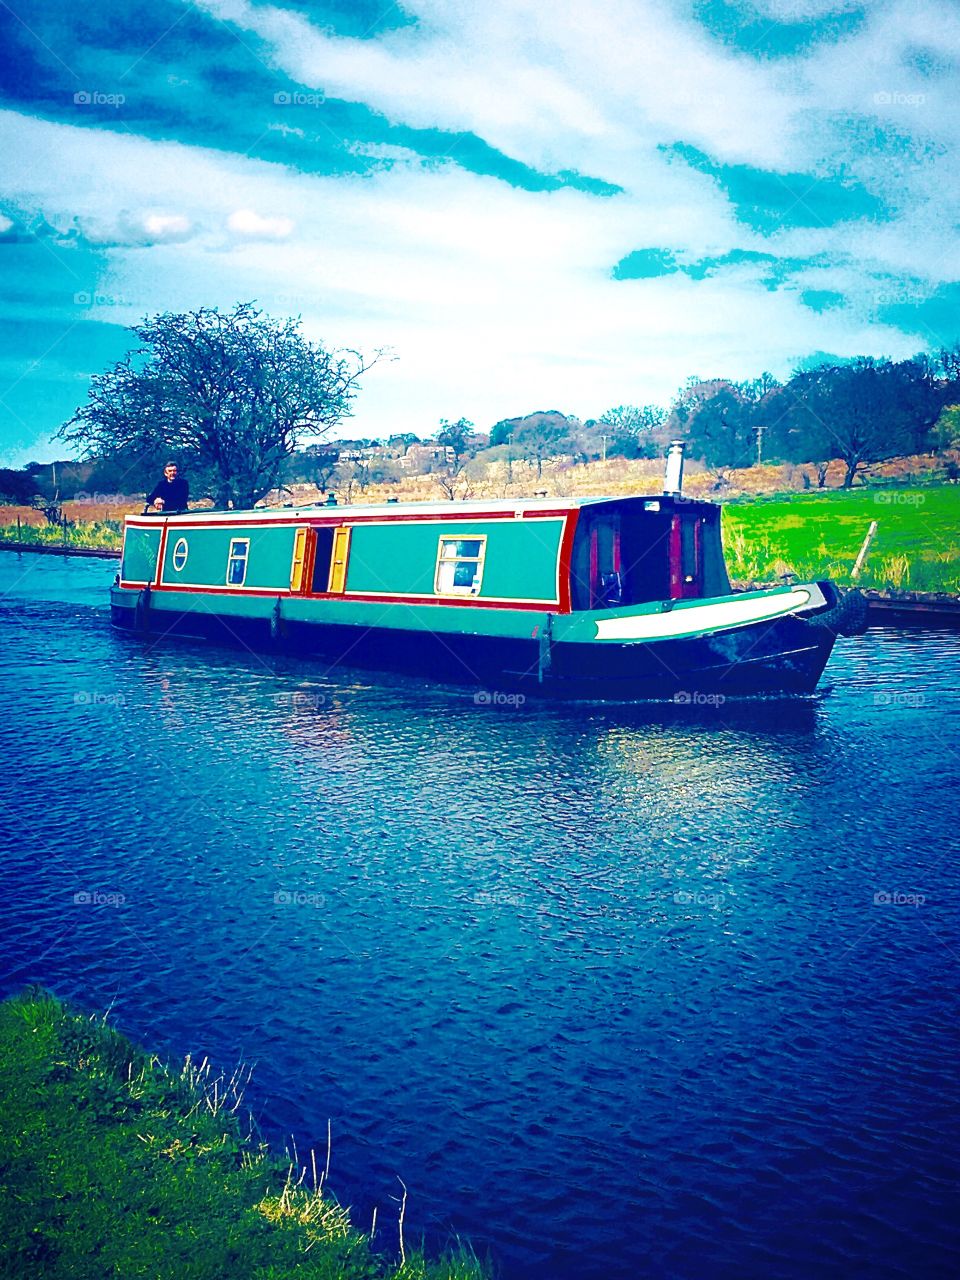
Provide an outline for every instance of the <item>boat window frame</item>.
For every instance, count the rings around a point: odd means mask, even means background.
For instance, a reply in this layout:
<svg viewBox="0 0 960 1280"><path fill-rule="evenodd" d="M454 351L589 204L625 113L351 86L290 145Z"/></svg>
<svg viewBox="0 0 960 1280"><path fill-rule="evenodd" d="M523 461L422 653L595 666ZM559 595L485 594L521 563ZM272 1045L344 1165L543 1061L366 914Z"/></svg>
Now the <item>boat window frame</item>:
<svg viewBox="0 0 960 1280"><path fill-rule="evenodd" d="M444 533L439 535L434 577L434 594L439 597L458 598L474 598L478 596L482 586L487 545L487 534L475 534L469 535ZM441 566L448 564L458 565L462 563L476 565L475 576L470 586L453 586L449 588L441 588L440 581ZM456 554L452 556L443 556L444 543L458 543L475 542L480 544L478 556L467 556Z"/></svg>
<svg viewBox="0 0 960 1280"><path fill-rule="evenodd" d="M173 547L171 554L171 567L176 573L181 573L186 566L189 554L189 544L186 537L182 536L177 539ZM178 559L182 549L182 558L178 564Z"/></svg>
<svg viewBox="0 0 960 1280"><path fill-rule="evenodd" d="M334 550L336 539L336 526L328 524L312 526L312 551L309 570L304 579L304 594L311 596L321 596L330 594L329 590L331 570L333 566Z"/></svg>
<svg viewBox="0 0 960 1280"><path fill-rule="evenodd" d="M245 582L249 559L250 537L239 537L231 538L228 555L225 582L226 586L235 588L244 586ZM242 573L239 581L231 581L231 567L235 560L242 563ZM244 548L242 555L236 552L234 548L242 544Z"/></svg>

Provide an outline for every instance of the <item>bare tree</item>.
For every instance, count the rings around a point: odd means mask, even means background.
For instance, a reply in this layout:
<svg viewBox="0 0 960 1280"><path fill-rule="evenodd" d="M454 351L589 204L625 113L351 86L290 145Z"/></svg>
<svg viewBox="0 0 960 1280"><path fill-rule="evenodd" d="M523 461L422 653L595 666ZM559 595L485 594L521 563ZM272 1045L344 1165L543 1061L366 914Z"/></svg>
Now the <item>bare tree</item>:
<svg viewBox="0 0 960 1280"><path fill-rule="evenodd" d="M314 483L322 491L326 491L337 470L340 459L340 450L333 448L327 448L320 446L314 446L305 451L306 457L309 462Z"/></svg>
<svg viewBox="0 0 960 1280"><path fill-rule="evenodd" d="M378 351L370 361L352 350L328 350L303 338L299 320L273 321L250 303L240 303L227 315L212 307L182 314L164 313L145 320L131 330L141 344L112 369L94 377L87 401L61 429L60 436L80 446L88 456L103 456L122 449L148 455L171 454L210 487L218 506L249 507L278 485L282 463L304 439L318 438L348 415L361 376L383 355Z"/></svg>
<svg viewBox="0 0 960 1280"><path fill-rule="evenodd" d="M473 423L462 417L455 422L442 419L436 438L437 443L444 451L444 458L433 474L434 479L450 501L459 496L468 497L472 487L467 478L462 476L466 464L476 451L476 442Z"/></svg>

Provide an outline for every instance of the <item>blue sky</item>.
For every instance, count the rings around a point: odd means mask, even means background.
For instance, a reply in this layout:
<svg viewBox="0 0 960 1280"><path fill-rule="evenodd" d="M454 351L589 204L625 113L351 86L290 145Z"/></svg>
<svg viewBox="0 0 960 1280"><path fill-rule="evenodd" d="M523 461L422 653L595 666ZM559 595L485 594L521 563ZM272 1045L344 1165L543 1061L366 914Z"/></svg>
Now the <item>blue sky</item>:
<svg viewBox="0 0 960 1280"><path fill-rule="evenodd" d="M501 418L552 407L587 418L617 403L666 402L687 377L784 375L815 352L904 356L960 339L959 0L610 0L602 6L538 0L271 3L249 0L65 3L55 0L0 0L0 460L10 466L64 452L49 437L85 397L89 378L128 349L125 327L148 313L253 299L275 316L302 315L307 335L333 346L391 349L396 357L369 373L345 433L433 432L442 418L468 417L485 429Z"/></svg>

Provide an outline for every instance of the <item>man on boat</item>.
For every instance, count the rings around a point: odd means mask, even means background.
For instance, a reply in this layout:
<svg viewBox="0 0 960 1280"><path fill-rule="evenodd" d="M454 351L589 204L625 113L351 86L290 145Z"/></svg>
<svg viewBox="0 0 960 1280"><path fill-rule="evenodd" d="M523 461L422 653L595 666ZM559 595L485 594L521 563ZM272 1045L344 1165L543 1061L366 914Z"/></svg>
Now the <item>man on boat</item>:
<svg viewBox="0 0 960 1280"><path fill-rule="evenodd" d="M179 476L177 463L169 460L164 466L163 475L146 499L145 508L152 506L157 511L176 512L186 510L188 502L188 483L186 479Z"/></svg>

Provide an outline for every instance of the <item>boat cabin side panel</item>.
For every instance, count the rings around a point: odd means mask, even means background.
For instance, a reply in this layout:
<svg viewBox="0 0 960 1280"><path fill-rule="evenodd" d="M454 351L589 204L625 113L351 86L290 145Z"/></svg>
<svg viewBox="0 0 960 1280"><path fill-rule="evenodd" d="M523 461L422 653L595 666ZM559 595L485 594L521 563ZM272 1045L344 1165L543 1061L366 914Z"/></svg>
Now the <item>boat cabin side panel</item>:
<svg viewBox="0 0 960 1280"><path fill-rule="evenodd" d="M246 527L240 522L233 526L179 527L171 521L165 537L159 588L204 589L245 592L253 591L286 592L290 590L297 528L291 525L273 527L255 526Z"/></svg>
<svg viewBox="0 0 960 1280"><path fill-rule="evenodd" d="M163 526L147 528L127 524L125 528L120 574L122 584L134 587L141 587L153 583L156 577L158 560L163 538Z"/></svg>
<svg viewBox="0 0 960 1280"><path fill-rule="evenodd" d="M342 523L309 519L268 523L239 517L236 522L172 519L153 525L144 518L126 522L122 584L134 588L152 584L158 592L296 596L302 598L403 599L431 604L569 608L569 541L577 513L554 513L546 518L465 519L452 511L449 517L374 521L344 519Z"/></svg>

